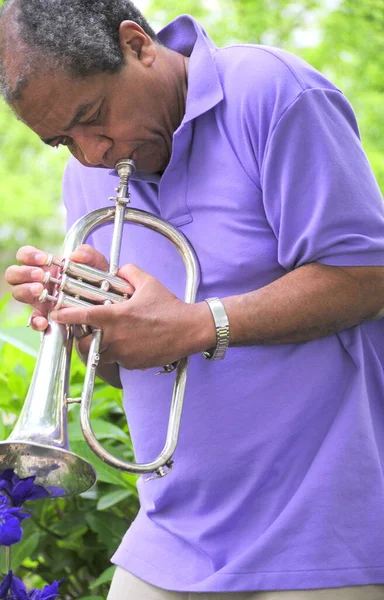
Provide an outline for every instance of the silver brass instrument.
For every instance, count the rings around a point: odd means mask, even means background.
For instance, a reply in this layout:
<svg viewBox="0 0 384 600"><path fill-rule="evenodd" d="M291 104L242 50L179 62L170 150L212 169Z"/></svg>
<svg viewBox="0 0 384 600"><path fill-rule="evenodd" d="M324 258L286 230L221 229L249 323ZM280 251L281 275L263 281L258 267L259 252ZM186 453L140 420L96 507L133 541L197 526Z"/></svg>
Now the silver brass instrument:
<svg viewBox="0 0 384 600"><path fill-rule="evenodd" d="M188 356L172 366L166 365L163 372L176 372L165 444L160 454L151 462L141 464L123 461L109 453L102 447L93 433L90 416L96 370L100 359L101 329L93 329L81 399L72 399L68 397L70 359L73 345L73 327L65 326L50 321L48 329L44 334L31 384L20 416L9 438L0 444L0 472L10 467L21 477L36 476L36 483L44 486L52 497L81 493L93 485L96 479L95 471L88 462L70 451L67 430L67 407L69 403L79 402L81 427L86 441L95 454L108 464L124 471L139 474L152 473L154 477L161 477L167 474L172 465L172 457L177 444L187 376ZM57 307L94 303L109 304L113 302L128 301L129 292L125 281L117 276L119 258L124 223L131 223L147 227L164 236L174 244L183 259L186 270L185 302L194 303L199 279L198 263L193 249L185 236L164 220L144 211L125 207L129 203L128 182L136 167L131 159L120 159L115 167L121 180L116 197L109 199L115 201L115 207L94 210L80 218L71 228L65 237L62 262L55 262L51 254L48 262L60 265L61 275L57 278L46 275L45 283L51 280L56 290L52 297L45 289L40 301L49 300ZM114 222L110 254L110 266L108 274L88 266L74 263L69 260L71 254L93 232L110 222Z"/></svg>

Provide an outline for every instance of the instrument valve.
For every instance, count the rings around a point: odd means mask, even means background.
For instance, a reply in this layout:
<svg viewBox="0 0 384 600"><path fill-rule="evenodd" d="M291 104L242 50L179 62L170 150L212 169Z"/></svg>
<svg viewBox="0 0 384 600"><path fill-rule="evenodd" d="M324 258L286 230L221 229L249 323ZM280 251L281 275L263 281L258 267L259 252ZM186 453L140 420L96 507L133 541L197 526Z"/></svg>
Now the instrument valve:
<svg viewBox="0 0 384 600"><path fill-rule="evenodd" d="M108 281L107 280L103 280L100 284L100 289L103 291L109 291L110 287L110 285Z"/></svg>

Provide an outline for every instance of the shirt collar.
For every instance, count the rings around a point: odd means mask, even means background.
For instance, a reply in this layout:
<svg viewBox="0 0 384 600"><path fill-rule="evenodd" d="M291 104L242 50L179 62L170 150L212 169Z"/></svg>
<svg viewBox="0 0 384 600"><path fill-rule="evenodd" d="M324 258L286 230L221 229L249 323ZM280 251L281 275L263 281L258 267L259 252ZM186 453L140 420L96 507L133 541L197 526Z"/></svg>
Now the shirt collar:
<svg viewBox="0 0 384 600"><path fill-rule="evenodd" d="M211 56L216 51L216 46L209 38L203 28L190 15L182 15L173 21L157 34L161 42L169 48L190 57L188 69L188 84L186 112L182 123L190 121L211 109L223 99L223 92L216 66Z"/></svg>

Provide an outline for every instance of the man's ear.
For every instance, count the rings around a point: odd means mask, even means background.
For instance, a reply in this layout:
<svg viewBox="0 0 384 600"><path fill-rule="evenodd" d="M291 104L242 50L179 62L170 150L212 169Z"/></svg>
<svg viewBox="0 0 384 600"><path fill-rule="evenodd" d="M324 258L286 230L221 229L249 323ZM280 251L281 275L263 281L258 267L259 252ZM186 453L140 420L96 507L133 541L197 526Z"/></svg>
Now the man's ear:
<svg viewBox="0 0 384 600"><path fill-rule="evenodd" d="M141 62L146 66L151 66L156 57L156 48L153 41L138 24L133 21L126 20L121 23L119 29L120 46L123 53L127 58L129 54L134 53Z"/></svg>

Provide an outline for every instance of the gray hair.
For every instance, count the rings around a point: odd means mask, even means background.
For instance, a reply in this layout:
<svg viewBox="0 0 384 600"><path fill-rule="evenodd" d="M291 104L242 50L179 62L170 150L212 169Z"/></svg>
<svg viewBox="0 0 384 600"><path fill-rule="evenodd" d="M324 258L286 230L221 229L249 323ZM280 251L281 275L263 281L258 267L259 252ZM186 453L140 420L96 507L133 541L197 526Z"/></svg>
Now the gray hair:
<svg viewBox="0 0 384 600"><path fill-rule="evenodd" d="M0 23L4 26L5 19L12 19L17 29L18 38L27 51L23 56L22 71L11 85L4 64L4 39L0 39L0 92L10 104L19 97L32 76L51 69L61 68L71 76L82 78L103 72L118 72L124 62L119 40L119 26L122 21L131 20L137 23L154 41L158 41L155 33L141 13L130 0L6 0L0 11Z"/></svg>

